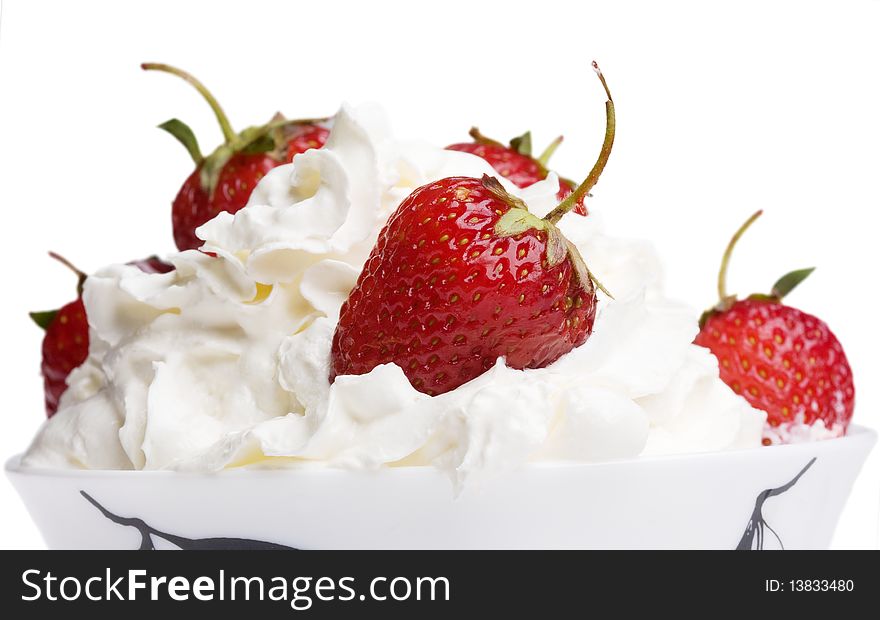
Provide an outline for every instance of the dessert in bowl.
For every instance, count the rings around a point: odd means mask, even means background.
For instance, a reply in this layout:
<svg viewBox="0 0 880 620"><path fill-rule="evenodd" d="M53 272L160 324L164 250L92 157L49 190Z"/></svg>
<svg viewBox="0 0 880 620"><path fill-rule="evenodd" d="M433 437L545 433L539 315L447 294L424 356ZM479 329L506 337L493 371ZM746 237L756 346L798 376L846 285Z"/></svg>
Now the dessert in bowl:
<svg viewBox="0 0 880 620"><path fill-rule="evenodd" d="M607 236L599 213L563 215L581 208L610 151L615 119L609 94L607 141L594 171L572 194L552 171L520 187L475 154L395 140L380 109L343 107L330 121L327 142L267 171L238 211L220 213L196 229L202 246L165 257L172 269L160 274L129 264L112 265L84 278L82 298L88 321L88 356L66 377L59 405L25 454L6 466L51 547L282 546L297 548L364 547L709 547L764 546L768 523L790 547L826 546L846 495L875 437L867 430L846 431L852 404L851 384L836 384L844 423L829 426L821 416L784 419L785 439L838 438L765 448L768 416L720 379L718 357L693 341L701 331L694 310L665 297L658 257L650 244Z"/></svg>

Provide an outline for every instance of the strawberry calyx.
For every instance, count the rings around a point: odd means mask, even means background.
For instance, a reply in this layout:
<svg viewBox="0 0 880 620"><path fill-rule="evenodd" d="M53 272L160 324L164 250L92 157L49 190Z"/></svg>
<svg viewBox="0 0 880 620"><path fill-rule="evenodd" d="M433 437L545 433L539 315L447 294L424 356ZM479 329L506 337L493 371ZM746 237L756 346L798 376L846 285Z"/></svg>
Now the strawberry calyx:
<svg viewBox="0 0 880 620"><path fill-rule="evenodd" d="M524 202L506 192L497 179L484 174L482 178L482 185L497 198L508 205L510 209L500 217L495 226L495 234L500 237L512 237L523 233L529 230L537 230L547 233L547 245L544 259L548 268L552 268L564 260L568 252L565 238L556 226L530 213ZM585 274L585 264L583 270L578 270Z"/></svg>
<svg viewBox="0 0 880 620"><path fill-rule="evenodd" d="M522 155L535 159L532 155L532 149L531 132L527 130L525 133L510 140L509 147L513 150Z"/></svg>
<svg viewBox="0 0 880 620"><path fill-rule="evenodd" d="M234 130L225 112L211 92L198 80L187 72L167 64L157 63L142 63L141 68L147 71L159 71L175 75L192 85L202 96L212 109L223 134L224 142L208 155L203 155L194 132L182 121L174 117L157 126L170 134L184 146L199 170L200 185L209 195L213 195L223 168L233 156L239 153L250 154L264 153L280 162L284 161L286 153L286 142L290 130L298 126L326 122L328 118L296 119L286 119L279 112L269 122L262 125L248 127L238 133Z"/></svg>
<svg viewBox="0 0 880 620"><path fill-rule="evenodd" d="M736 231L728 243L723 254L717 280L718 302L712 307L703 312L699 320L699 325L701 329L712 316L728 311L738 300L737 295L727 293L727 274L730 261L734 250L739 240L755 221L763 214L763 210L758 210L749 217ZM750 300L771 303L779 303L814 271L814 267L792 270L785 274L774 283L769 294L755 293L746 297Z"/></svg>
<svg viewBox="0 0 880 620"><path fill-rule="evenodd" d="M513 138L506 145L501 142L486 136L476 127L471 127L468 134L476 144L491 146L508 149L531 160L535 163L542 178L546 178L550 171L548 167L550 159L564 139L561 135L554 139L542 152L538 157L533 156L531 131L527 131L521 135ZM575 183L568 179L560 176L559 180L571 187L575 187Z"/></svg>
<svg viewBox="0 0 880 620"><path fill-rule="evenodd" d="M613 299L613 296L590 271L576 246L568 240L556 225L529 212L526 204L520 199L508 193L503 187L497 178L484 174L482 178L482 184L491 194L509 206L509 210L501 216L495 226L494 233L500 237L514 237L530 230L544 231L547 235L547 241L544 259L546 268L553 268L568 257L574 268L576 278L591 291L594 286Z"/></svg>
<svg viewBox="0 0 880 620"><path fill-rule="evenodd" d="M564 140L564 136L558 136L545 147L541 154L536 157L533 155L531 134L530 130L525 133L510 140L509 144L509 148L521 155L528 157L537 165L540 172L545 179L550 171L548 167L549 161L554 153ZM576 187L576 183L569 179L557 174L561 182L572 188Z"/></svg>
<svg viewBox="0 0 880 620"><path fill-rule="evenodd" d="M483 174L481 181L484 188L488 191L496 198L508 205L513 210L518 209L522 211L528 212L528 208L524 201L506 191L501 183L496 177ZM496 226L496 231L507 237L505 230L499 231ZM528 227L519 231L511 234L518 234L528 229Z"/></svg>
<svg viewBox="0 0 880 620"><path fill-rule="evenodd" d="M77 299L81 298L85 281L87 277L85 273L72 264L68 259L54 252L49 252L49 256L62 264L73 272L77 277L77 284L76 288L77 294ZM60 309L30 312L29 315L36 325L45 331L54 321L57 316Z"/></svg>

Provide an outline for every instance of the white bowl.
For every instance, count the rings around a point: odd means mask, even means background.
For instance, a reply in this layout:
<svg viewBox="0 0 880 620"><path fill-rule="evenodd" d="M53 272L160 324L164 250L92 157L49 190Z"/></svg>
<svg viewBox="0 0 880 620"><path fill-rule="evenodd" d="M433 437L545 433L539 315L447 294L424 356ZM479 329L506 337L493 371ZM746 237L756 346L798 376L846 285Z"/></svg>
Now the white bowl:
<svg viewBox="0 0 880 620"><path fill-rule="evenodd" d="M741 451L634 459L592 464L531 464L455 497L449 480L442 472L428 467L406 467L361 471L321 468L269 470L242 469L210 474L128 471L39 470L20 467L19 458L10 459L5 469L51 549L213 548L256 548L277 545L302 549L629 548L827 548L851 486L876 440L875 431L853 426L846 437L807 444L778 446Z"/></svg>

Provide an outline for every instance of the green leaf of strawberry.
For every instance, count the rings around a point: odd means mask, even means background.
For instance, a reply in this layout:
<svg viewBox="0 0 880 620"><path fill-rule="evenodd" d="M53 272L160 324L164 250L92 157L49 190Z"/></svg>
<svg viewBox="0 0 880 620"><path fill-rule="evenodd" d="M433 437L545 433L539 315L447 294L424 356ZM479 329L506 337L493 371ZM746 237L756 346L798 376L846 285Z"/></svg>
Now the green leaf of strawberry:
<svg viewBox="0 0 880 620"><path fill-rule="evenodd" d="M529 157L532 155L532 143L530 131L527 131L519 137L513 138L510 142L510 148L520 154Z"/></svg>
<svg viewBox="0 0 880 620"><path fill-rule="evenodd" d="M801 269L789 272L778 280L773 286L770 295L780 300L786 296L812 273L816 268L812 268Z"/></svg>
<svg viewBox="0 0 880 620"><path fill-rule="evenodd" d="M186 149L197 166L203 162L204 158L202 154L196 137L190 127L175 117L157 126L164 130L177 139Z"/></svg>
<svg viewBox="0 0 880 620"><path fill-rule="evenodd" d="M58 315L58 310L52 310L48 311L42 311L30 312L29 315L36 325L45 331Z"/></svg>

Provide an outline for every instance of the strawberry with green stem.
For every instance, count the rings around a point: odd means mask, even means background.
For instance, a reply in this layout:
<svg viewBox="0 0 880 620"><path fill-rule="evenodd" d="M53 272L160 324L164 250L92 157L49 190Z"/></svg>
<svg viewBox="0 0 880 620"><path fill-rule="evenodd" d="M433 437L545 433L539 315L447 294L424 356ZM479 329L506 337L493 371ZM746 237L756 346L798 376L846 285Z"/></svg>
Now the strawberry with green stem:
<svg viewBox="0 0 880 620"><path fill-rule="evenodd" d="M88 356L89 344L88 324L82 298L82 290L87 276L64 258L54 253L50 253L51 257L65 265L77 275L77 298L56 310L30 313L32 320L45 331L42 346L42 355L41 370L44 382L44 397L47 416L51 417L56 413L61 396L67 389L66 379L70 372L82 364Z"/></svg>
<svg viewBox="0 0 880 620"><path fill-rule="evenodd" d="M576 248L561 232L556 224L584 198L597 181L610 155L616 126L613 102L603 75L593 63L607 95L605 138L599 157L586 179L543 219L531 213L522 201L506 192L496 178L449 177L415 189L401 204L386 224L340 314L331 349L331 382L338 375L364 374L381 364L394 363L401 367L415 389L431 395L445 393L484 373L503 356L508 366L519 369L544 367L586 341L591 333L597 306L596 288L602 288L593 277Z"/></svg>
<svg viewBox="0 0 880 620"><path fill-rule="evenodd" d="M196 249L203 243L194 233L197 228L223 211L234 213L245 206L254 187L267 172L275 167L288 162L296 155L309 149L323 146L329 134L325 119L288 120L277 114L268 124L247 128L239 133L235 132L220 104L202 83L186 72L166 64L144 63L141 68L173 74L191 84L204 98L215 114L225 141L208 156L203 156L195 135L187 125L175 118L158 125L183 144L196 166L179 191L172 205L172 223L175 242L179 250Z"/></svg>
<svg viewBox="0 0 880 620"><path fill-rule="evenodd" d="M546 178L549 173L547 166L550 158L563 140L562 136L557 137L537 158L533 157L531 133L527 132L511 141L506 145L485 136L474 126L468 134L475 140L470 143L460 143L449 145L446 149L470 153L477 156L488 162L494 170L520 188L526 188ZM575 190L575 183L560 176L557 198L562 201ZM587 211L584 202L586 195L577 202L573 210L576 214L586 215Z"/></svg>
<svg viewBox="0 0 880 620"><path fill-rule="evenodd" d="M718 277L719 303L703 314L695 343L709 349L718 359L721 379L753 406L768 413L764 444L785 442L797 424L812 425L820 421L831 434L844 434L854 411L854 388L852 372L841 344L825 323L816 317L782 303L784 298L812 272L812 268L793 271L780 278L772 287L770 294L753 294L741 300L727 292L726 279L729 262L736 243L763 211L758 211L749 218L734 235L724 252Z"/></svg>
<svg viewBox="0 0 880 620"><path fill-rule="evenodd" d="M50 252L50 256L72 270L77 276L76 299L55 310L30 313L31 319L45 331L43 339L41 370L44 381L44 397L47 416L51 417L56 413L61 397L67 388L67 378L69 373L86 361L89 350L89 328L85 309L82 299L83 286L87 278L86 274L60 255ZM173 267L154 256L129 263L148 273L165 273L171 271Z"/></svg>

